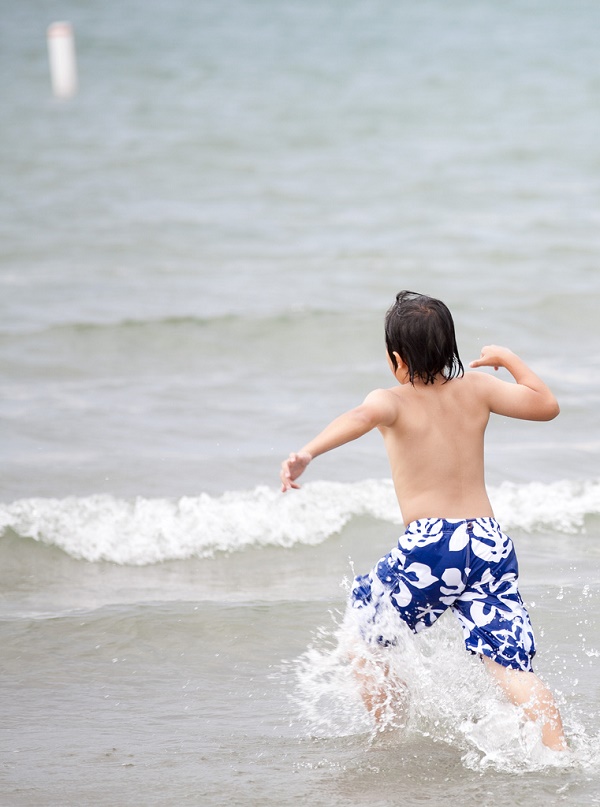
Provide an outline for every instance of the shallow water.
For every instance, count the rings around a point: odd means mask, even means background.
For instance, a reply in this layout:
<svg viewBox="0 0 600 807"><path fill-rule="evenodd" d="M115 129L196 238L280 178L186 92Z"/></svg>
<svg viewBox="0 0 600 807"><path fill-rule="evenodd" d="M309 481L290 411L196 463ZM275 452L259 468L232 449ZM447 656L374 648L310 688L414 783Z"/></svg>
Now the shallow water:
<svg viewBox="0 0 600 807"><path fill-rule="evenodd" d="M600 557L598 261L599 257L598 6L588 0L507 2L304 2L104 2L102 6L34 0L5 9L0 42L2 128L0 218L0 421L3 475L0 508L0 627L3 649L1 802L12 805L119 804L178 805L395 804L600 804L598 710ZM464 651L450 614L393 661L412 681L409 717L402 729L373 733L336 646L349 576L369 569L394 544L401 525L380 440L375 434L318 460L299 494L278 495L278 463L333 417L390 380L383 350L382 315L401 287L441 296L453 310L465 364L487 343L509 344L549 381L560 401L562 415L550 424L492 421L487 446L488 482L497 517L518 548L522 592L537 633L536 671L556 690L573 751L566 766L547 756ZM68 104L51 99L44 30L59 15L74 23L81 92Z"/></svg>

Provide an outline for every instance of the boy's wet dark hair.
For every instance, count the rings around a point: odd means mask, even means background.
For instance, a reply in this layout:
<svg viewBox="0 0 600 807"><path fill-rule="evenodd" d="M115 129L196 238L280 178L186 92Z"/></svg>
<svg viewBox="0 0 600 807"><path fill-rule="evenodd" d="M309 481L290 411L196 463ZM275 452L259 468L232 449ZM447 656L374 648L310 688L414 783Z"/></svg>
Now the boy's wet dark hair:
<svg viewBox="0 0 600 807"><path fill-rule="evenodd" d="M436 377L441 375L446 381L464 374L464 367L459 357L452 314L444 303L434 298L404 290L397 294L395 303L389 309L385 318L385 335L387 351L395 370L398 365L393 352L397 352L408 367L410 381L413 385L415 378L422 380L425 384L434 383Z"/></svg>

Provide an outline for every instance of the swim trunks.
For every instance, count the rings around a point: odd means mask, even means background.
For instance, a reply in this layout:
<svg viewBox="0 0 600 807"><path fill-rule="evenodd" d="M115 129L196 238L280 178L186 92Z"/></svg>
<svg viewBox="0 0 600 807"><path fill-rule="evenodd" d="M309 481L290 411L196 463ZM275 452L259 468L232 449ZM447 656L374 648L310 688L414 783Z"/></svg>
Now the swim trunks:
<svg viewBox="0 0 600 807"><path fill-rule="evenodd" d="M433 624L446 609L450 608L456 615L461 625L466 648L473 653L486 655L504 666L531 672L531 660L535 654L534 638L529 616L518 590L518 564L512 540L502 533L495 519L487 517L468 520L459 520L435 518L418 520L409 524L398 542L398 546L382 558L370 573L355 578L349 601L365 638L386 646L397 644L398 616L415 634Z"/></svg>

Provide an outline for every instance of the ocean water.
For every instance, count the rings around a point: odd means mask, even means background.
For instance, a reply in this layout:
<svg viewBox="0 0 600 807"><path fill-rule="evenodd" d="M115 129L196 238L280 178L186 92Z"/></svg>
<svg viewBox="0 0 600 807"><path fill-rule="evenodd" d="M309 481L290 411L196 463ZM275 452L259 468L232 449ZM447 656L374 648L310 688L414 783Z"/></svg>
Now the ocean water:
<svg viewBox="0 0 600 807"><path fill-rule="evenodd" d="M3 5L0 29L0 215L0 415L2 474L0 505L0 624L2 655L0 805L74 805L436 805L600 805L600 473L600 272L600 63L597 46L600 7L592 1L403 0L202 0L78 2L30 1ZM301 492L279 494L278 464L337 414L359 403L372 388L391 384L383 346L382 315L402 287L444 298L455 315L461 356L466 364L488 343L508 344L551 384L561 404L561 417L545 425L494 419L487 441L488 484L497 517L516 542L523 589L537 636L536 672L556 691L572 751L566 760L543 751L534 728L500 698L476 661L466 655L451 615L393 652L409 690L385 732L375 732L361 707L344 655L343 605L352 571L365 572L394 544L402 527L381 442L375 433L314 462ZM65 18L74 24L80 93L67 103L52 99L45 38L48 24Z"/></svg>

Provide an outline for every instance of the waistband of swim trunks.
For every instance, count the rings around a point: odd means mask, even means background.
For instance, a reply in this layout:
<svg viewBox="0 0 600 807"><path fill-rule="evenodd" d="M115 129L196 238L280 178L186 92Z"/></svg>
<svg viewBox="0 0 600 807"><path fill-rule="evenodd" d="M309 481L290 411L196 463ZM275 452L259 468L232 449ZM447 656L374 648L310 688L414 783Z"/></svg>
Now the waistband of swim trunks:
<svg viewBox="0 0 600 807"><path fill-rule="evenodd" d="M500 526L496 519L492 517L488 517L466 518L456 519L440 517L430 517L413 521L405 526L405 533L417 533L431 529L441 522L443 523L441 529L448 529L453 531L462 524L479 524L485 527L500 530Z"/></svg>

